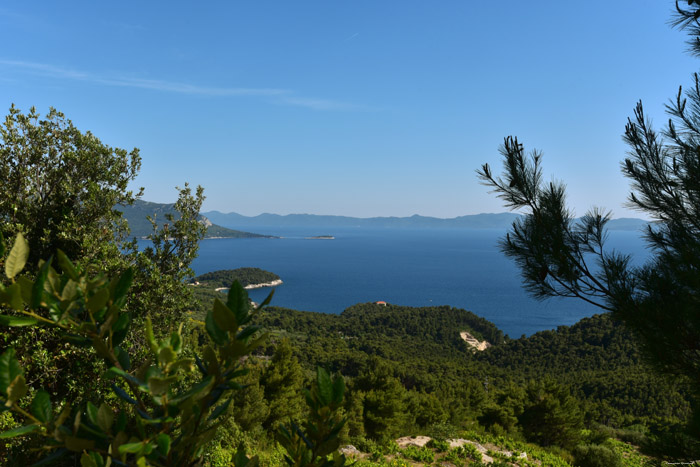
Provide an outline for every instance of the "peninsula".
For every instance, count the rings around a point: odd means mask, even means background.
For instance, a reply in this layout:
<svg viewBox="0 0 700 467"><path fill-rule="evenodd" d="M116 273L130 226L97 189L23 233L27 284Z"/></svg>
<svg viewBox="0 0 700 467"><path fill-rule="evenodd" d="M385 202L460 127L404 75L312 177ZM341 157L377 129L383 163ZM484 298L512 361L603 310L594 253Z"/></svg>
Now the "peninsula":
<svg viewBox="0 0 700 467"><path fill-rule="evenodd" d="M178 213L174 208L174 204L155 203L141 200L136 200L133 205L120 205L115 208L123 213L123 217L127 220L129 227L131 236L144 239L153 233L153 226L147 217L150 217L154 219L159 227L168 222L166 215L173 215L173 219L176 220L180 217ZM208 239L225 238L280 238L275 236L264 235L232 229L218 225L214 223L206 217L200 214L199 220L207 229L204 238Z"/></svg>
<svg viewBox="0 0 700 467"><path fill-rule="evenodd" d="M219 270L206 273L194 278L192 282L195 285L214 289L218 291L229 288L234 281L238 280L241 285L246 289L252 289L277 286L282 284L283 282L279 276L271 272L256 268L245 267L231 270Z"/></svg>

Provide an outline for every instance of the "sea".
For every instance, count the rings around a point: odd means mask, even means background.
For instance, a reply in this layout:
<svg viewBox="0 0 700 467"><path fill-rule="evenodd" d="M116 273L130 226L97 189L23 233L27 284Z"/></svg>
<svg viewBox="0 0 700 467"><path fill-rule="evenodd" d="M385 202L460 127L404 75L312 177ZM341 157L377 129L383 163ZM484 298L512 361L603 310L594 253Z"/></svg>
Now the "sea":
<svg viewBox="0 0 700 467"><path fill-rule="evenodd" d="M257 233L279 236L283 238L207 239L200 243L199 255L192 266L197 275L214 270L256 267L276 273L284 281L275 291L271 305L299 310L337 314L357 303L383 301L398 305L418 307L447 305L468 310L492 322L512 338L575 323L602 310L577 299L549 299L542 301L535 300L524 291L520 274L514 262L499 251L498 241L507 231L499 229L463 229L299 228L270 228L256 228ZM634 231L611 231L607 245L621 252L632 255L634 264L641 264L648 259L649 254L641 235ZM250 297L258 303L269 293L270 289L250 290ZM314 239L309 237L331 235L334 239Z"/></svg>

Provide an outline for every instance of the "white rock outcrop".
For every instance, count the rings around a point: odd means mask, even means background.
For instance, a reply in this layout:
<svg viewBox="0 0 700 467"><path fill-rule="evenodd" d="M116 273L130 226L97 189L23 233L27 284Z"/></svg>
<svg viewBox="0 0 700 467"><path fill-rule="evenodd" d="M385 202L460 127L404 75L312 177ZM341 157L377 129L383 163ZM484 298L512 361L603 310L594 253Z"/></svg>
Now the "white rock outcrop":
<svg viewBox="0 0 700 467"><path fill-rule="evenodd" d="M486 349L492 346L488 341L480 341L468 332L465 331L460 332L460 336L468 345L479 351L487 350Z"/></svg>

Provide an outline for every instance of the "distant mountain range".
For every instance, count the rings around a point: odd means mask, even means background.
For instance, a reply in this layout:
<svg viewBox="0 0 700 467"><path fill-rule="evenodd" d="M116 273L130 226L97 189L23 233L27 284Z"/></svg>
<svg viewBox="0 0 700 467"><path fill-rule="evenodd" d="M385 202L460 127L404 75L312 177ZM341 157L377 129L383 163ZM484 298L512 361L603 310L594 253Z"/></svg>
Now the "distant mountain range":
<svg viewBox="0 0 700 467"><path fill-rule="evenodd" d="M327 215L298 214L280 215L266 213L251 217L235 213L222 213L218 211L211 211L203 214L213 222L230 228L234 228L295 227L347 227L398 228L458 228L481 229L504 229L510 227L513 221L521 215L513 213L489 213L463 216L446 219L416 215L409 217L383 217L361 218ZM633 218L620 218L611 220L607 226L610 230L638 230L647 224L646 220Z"/></svg>
<svg viewBox="0 0 700 467"><path fill-rule="evenodd" d="M174 204L166 204L137 200L132 206L118 206L118 210L122 212L128 223L131 231L130 237L145 237L152 233L152 226L146 216L154 216L159 226L166 222L166 214L173 214L177 220L179 216L174 208ZM200 221L204 223L208 228L204 238L213 238L217 237L228 238L244 238L269 237L269 236L236 230L220 226L213 223L205 216L200 215Z"/></svg>

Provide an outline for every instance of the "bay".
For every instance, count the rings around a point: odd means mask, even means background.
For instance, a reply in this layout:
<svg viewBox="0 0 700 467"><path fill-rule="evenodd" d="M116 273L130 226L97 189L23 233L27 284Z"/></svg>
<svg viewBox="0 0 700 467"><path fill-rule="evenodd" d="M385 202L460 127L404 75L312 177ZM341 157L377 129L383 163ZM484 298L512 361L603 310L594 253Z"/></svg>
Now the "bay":
<svg viewBox="0 0 700 467"><path fill-rule="evenodd" d="M316 229L268 227L256 229L259 233L282 236L278 239L208 239L201 242L198 258L192 264L197 275L214 270L247 267L258 267L278 274L284 283L276 288L272 305L300 310L337 314L353 304L383 300L393 304L418 307L446 305L469 310L491 321L513 338L574 323L602 310L576 299L551 299L539 302L528 296L523 289L519 272L515 264L498 250L497 240L505 234L505 230L476 229L408 229L334 228L328 231ZM633 254L638 264L648 256L638 232L611 231L608 245L625 253ZM261 301L270 289L250 290L251 299ZM307 236L332 235L335 240L307 239Z"/></svg>

